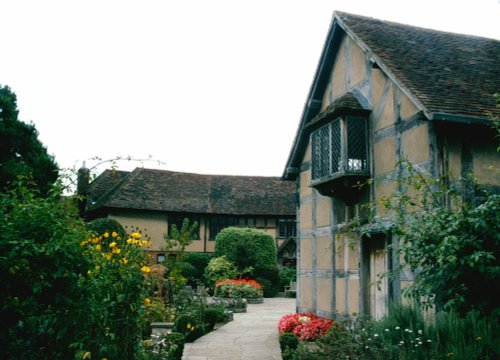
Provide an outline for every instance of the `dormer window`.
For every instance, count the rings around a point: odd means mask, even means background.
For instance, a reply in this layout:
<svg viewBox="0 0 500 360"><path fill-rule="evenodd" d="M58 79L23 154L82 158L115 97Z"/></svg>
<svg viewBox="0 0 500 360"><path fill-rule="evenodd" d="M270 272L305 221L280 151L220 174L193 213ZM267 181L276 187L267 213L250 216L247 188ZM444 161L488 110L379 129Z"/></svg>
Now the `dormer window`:
<svg viewBox="0 0 500 360"><path fill-rule="evenodd" d="M368 144L368 134L367 123L369 111L360 105L358 97L352 93L348 93L339 99L311 122L310 126L311 130L312 170L312 185L323 195L338 197L348 203L355 202L359 193L356 185L363 182L369 177Z"/></svg>

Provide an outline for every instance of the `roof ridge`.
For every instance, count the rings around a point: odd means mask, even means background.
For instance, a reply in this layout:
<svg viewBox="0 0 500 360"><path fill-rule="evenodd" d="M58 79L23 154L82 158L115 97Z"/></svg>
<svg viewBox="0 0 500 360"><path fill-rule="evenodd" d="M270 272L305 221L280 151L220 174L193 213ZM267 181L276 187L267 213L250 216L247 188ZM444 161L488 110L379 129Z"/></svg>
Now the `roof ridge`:
<svg viewBox="0 0 500 360"><path fill-rule="evenodd" d="M409 24L402 23L397 21L383 19L370 16L354 14L346 12L334 10L334 16L345 25L348 26L348 22L346 23L342 17L348 17L359 18L364 20L402 27L416 29L422 31L427 31L442 34L446 34L461 37L470 37L478 39L491 40L500 42L500 40L493 38L482 36L476 35L436 29L432 28Z"/></svg>

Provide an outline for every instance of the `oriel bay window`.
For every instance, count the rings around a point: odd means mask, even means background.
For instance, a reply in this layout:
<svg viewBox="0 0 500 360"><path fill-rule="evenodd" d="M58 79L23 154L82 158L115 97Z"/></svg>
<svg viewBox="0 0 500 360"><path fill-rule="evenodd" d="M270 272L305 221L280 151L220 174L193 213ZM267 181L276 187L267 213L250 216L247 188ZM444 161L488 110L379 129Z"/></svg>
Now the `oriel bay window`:
<svg viewBox="0 0 500 360"><path fill-rule="evenodd" d="M324 113L319 115L311 124L311 143L312 157L311 161L312 173L312 180L311 185L324 195L337 197L349 204L356 201L360 192L360 184L364 183L370 175L369 170L368 147L367 111L331 108Z"/></svg>

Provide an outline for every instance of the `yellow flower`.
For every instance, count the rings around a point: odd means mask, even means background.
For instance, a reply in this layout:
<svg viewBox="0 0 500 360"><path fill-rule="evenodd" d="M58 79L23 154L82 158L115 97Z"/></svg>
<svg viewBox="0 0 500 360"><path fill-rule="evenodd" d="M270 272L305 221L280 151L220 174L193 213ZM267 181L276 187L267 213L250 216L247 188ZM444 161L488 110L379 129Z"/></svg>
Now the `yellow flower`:
<svg viewBox="0 0 500 360"><path fill-rule="evenodd" d="M114 241L110 243L109 246L111 248L113 248L117 245L116 242L115 243Z"/></svg>
<svg viewBox="0 0 500 360"><path fill-rule="evenodd" d="M191 325L189 322L187 325L187 329L191 329Z"/></svg>
<svg viewBox="0 0 500 360"><path fill-rule="evenodd" d="M97 272L100 268L100 266L98 265L97 266L96 264L95 269Z"/></svg>
<svg viewBox="0 0 500 360"><path fill-rule="evenodd" d="M139 232L136 232L132 233L132 238L136 239L140 239L141 238L141 234Z"/></svg>
<svg viewBox="0 0 500 360"><path fill-rule="evenodd" d="M103 234L104 238L108 238L109 236L109 232L106 232Z"/></svg>
<svg viewBox="0 0 500 360"><path fill-rule="evenodd" d="M122 262L123 260L123 264L125 264L125 266L128 262L128 259L127 258L123 258Z"/></svg>
<svg viewBox="0 0 500 360"><path fill-rule="evenodd" d="M99 251L101 251L102 248L100 244L96 245L95 248Z"/></svg>
<svg viewBox="0 0 500 360"><path fill-rule="evenodd" d="M144 300L144 304L147 306L151 304L151 299L149 298L145 298Z"/></svg>
<svg viewBox="0 0 500 360"><path fill-rule="evenodd" d="M88 269L87 274L89 277L92 273L92 271L90 270L89 271Z"/></svg>
<svg viewBox="0 0 500 360"><path fill-rule="evenodd" d="M114 238L118 237L118 233L114 231L113 231L111 236Z"/></svg>
<svg viewBox="0 0 500 360"><path fill-rule="evenodd" d="M481 341L482 339L482 337L478 336L476 339L476 341Z"/></svg>
<svg viewBox="0 0 500 360"><path fill-rule="evenodd" d="M116 247L112 249L112 253L115 254L119 254L121 251L122 250Z"/></svg>
<svg viewBox="0 0 500 360"><path fill-rule="evenodd" d="M151 272L151 268L147 266L143 266L141 269L142 272L147 273Z"/></svg>
<svg viewBox="0 0 500 360"><path fill-rule="evenodd" d="M107 253L105 256L106 259L109 260L111 259L112 255L111 253Z"/></svg>
<svg viewBox="0 0 500 360"><path fill-rule="evenodd" d="M108 359L104 357L105 358L101 358L101 360L108 360Z"/></svg>
<svg viewBox="0 0 500 360"><path fill-rule="evenodd" d="M92 352L88 351L84 353L82 358L85 359L90 359L91 357L91 353Z"/></svg>

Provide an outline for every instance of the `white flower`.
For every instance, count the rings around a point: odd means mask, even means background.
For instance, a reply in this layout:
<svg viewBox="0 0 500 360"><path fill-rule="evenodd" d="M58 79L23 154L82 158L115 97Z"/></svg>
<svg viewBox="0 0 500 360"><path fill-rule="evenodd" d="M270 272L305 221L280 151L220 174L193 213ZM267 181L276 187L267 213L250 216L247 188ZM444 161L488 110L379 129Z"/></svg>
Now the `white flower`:
<svg viewBox="0 0 500 360"><path fill-rule="evenodd" d="M389 329L385 329L385 332L389 332L390 330Z"/></svg>
<svg viewBox="0 0 500 360"><path fill-rule="evenodd" d="M374 334L374 337L378 337L379 335L378 334Z"/></svg>
<svg viewBox="0 0 500 360"><path fill-rule="evenodd" d="M429 343L433 341L429 339L425 341Z"/></svg>
<svg viewBox="0 0 500 360"><path fill-rule="evenodd" d="M400 341L401 346L403 343L404 345L404 341Z"/></svg>
<svg viewBox="0 0 500 360"><path fill-rule="evenodd" d="M400 330L400 327L398 326L395 327L396 330Z"/></svg>
<svg viewBox="0 0 500 360"><path fill-rule="evenodd" d="M424 332L422 330L418 330L418 334L422 335L421 334Z"/></svg>

